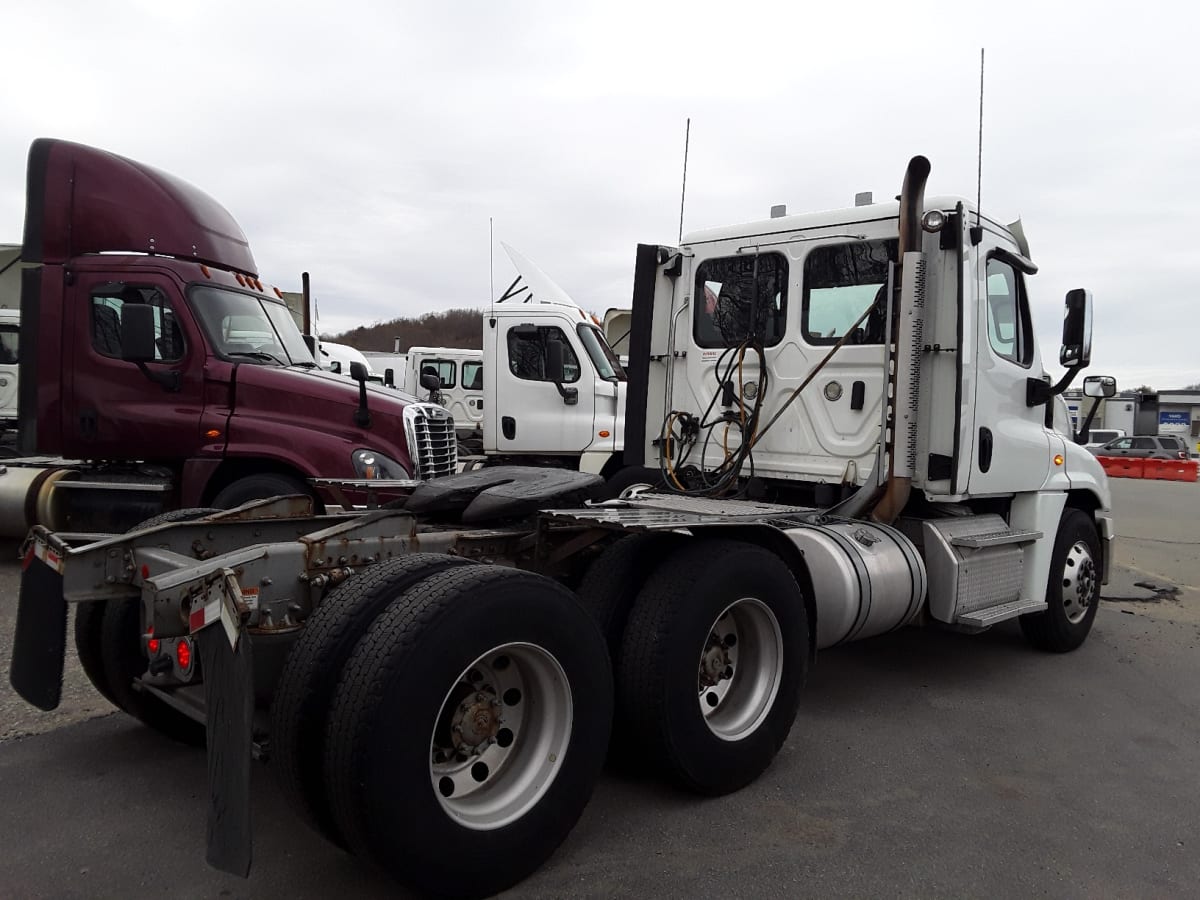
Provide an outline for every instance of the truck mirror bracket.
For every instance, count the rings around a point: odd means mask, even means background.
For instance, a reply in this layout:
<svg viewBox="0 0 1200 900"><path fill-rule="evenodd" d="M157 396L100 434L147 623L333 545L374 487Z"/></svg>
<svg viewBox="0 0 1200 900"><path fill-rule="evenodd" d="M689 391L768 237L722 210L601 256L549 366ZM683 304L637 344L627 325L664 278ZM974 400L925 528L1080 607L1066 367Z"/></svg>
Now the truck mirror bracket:
<svg viewBox="0 0 1200 900"><path fill-rule="evenodd" d="M182 386L182 374L176 370L170 370L163 372L151 371L144 362L139 361L135 364L147 379L163 387L165 391L172 393L180 393Z"/></svg>

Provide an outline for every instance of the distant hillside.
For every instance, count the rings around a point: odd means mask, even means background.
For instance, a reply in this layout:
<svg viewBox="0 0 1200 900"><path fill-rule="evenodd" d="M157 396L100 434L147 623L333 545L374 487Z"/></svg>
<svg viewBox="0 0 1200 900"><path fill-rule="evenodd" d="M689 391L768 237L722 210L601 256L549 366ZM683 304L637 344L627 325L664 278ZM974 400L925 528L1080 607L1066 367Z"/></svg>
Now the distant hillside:
<svg viewBox="0 0 1200 900"><path fill-rule="evenodd" d="M428 313L418 318L400 318L368 326L362 326L327 338L332 342L347 344L360 350L392 352L397 338L399 339L399 352L406 352L411 346L435 346L471 349L482 349L482 309L452 309L444 311Z"/></svg>

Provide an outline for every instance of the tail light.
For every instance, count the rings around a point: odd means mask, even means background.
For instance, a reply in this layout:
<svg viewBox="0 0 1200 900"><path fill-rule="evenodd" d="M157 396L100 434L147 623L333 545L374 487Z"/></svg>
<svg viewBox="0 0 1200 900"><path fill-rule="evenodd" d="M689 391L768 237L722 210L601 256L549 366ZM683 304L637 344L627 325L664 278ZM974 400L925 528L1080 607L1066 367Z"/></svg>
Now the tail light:
<svg viewBox="0 0 1200 900"><path fill-rule="evenodd" d="M191 640L187 637L179 639L176 645L176 661L182 673L186 675L191 668L192 654Z"/></svg>
<svg viewBox="0 0 1200 900"><path fill-rule="evenodd" d="M1188 460L1188 452L1181 450L1177 454L1179 459L1184 460Z"/></svg>
<svg viewBox="0 0 1200 900"><path fill-rule="evenodd" d="M145 635L148 654L152 657L158 654L160 647L160 641L156 638L153 637L153 625L147 631Z"/></svg>

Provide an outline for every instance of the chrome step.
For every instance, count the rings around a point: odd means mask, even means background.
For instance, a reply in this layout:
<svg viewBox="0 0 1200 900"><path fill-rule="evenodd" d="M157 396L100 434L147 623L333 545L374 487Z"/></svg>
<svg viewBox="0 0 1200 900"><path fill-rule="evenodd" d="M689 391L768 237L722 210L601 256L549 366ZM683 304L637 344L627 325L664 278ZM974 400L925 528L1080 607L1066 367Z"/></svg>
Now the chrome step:
<svg viewBox="0 0 1200 900"><path fill-rule="evenodd" d="M955 619L955 624L973 627L986 627L1029 613L1045 611L1047 607L1046 601L1016 600L994 606L982 608L958 615Z"/></svg>
<svg viewBox="0 0 1200 900"><path fill-rule="evenodd" d="M1044 533L1038 531L1004 530L994 532L956 537L951 538L950 542L951 546L973 549L978 549L1013 544L1019 545L1033 542L1042 538Z"/></svg>

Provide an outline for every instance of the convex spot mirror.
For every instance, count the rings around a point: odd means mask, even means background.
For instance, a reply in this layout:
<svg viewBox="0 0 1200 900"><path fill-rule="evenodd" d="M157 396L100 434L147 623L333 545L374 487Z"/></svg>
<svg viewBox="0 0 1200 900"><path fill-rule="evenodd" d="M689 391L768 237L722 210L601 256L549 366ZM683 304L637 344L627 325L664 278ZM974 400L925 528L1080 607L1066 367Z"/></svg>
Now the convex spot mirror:
<svg viewBox="0 0 1200 900"><path fill-rule="evenodd" d="M123 360L136 363L142 363L155 361L154 307L144 303L125 303L121 311L121 354Z"/></svg>
<svg viewBox="0 0 1200 900"><path fill-rule="evenodd" d="M1060 364L1067 368L1083 368L1089 365L1090 361L1092 334L1092 297L1090 291L1083 289L1074 289L1067 293L1065 301L1062 347L1060 353Z"/></svg>
<svg viewBox="0 0 1200 900"><path fill-rule="evenodd" d="M1117 391L1116 379L1111 376L1087 376L1083 382L1083 392L1085 396L1096 398L1108 398L1114 396Z"/></svg>
<svg viewBox="0 0 1200 900"><path fill-rule="evenodd" d="M368 376L366 367L360 362L352 361L349 368L350 376L353 380L362 382L367 380Z"/></svg>

